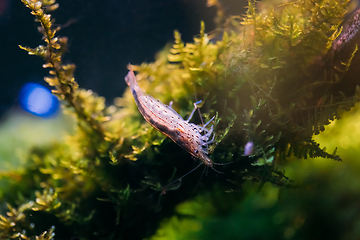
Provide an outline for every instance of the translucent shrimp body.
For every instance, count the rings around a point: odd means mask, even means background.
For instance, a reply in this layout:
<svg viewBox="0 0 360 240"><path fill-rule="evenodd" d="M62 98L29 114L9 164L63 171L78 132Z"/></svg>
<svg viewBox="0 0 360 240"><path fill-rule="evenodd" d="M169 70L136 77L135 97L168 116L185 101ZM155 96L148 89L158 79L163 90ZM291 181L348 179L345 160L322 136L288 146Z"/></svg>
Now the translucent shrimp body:
<svg viewBox="0 0 360 240"><path fill-rule="evenodd" d="M213 118L203 126L199 126L189 122L197 108L196 102L194 104L194 108L188 119L184 120L178 113L169 106L164 104L159 100L154 99L153 97L144 93L138 85L134 74L131 69L126 76L125 80L129 87L139 110L146 121L156 129L171 139L181 147L195 157L201 160L206 165L212 168L214 163L207 155L208 151L207 150L209 144L213 142L213 139L209 140L213 130L213 125L209 130L205 128L214 118Z"/></svg>

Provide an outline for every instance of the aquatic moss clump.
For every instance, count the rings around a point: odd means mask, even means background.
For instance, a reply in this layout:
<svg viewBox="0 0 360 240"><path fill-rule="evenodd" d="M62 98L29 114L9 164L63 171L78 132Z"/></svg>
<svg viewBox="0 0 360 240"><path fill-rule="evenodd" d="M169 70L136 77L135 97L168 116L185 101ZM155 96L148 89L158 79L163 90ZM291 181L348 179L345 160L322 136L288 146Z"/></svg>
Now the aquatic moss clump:
<svg viewBox="0 0 360 240"><path fill-rule="evenodd" d="M193 43L182 43L181 34L175 31L172 48L165 48L158 56L155 62L131 67L136 72L140 87L147 93L165 103L174 101L173 108L182 116L189 114L196 100L203 100L201 111L205 122L216 115L214 122L215 142L210 148L210 157L214 162L227 165L216 165L217 172L210 170L200 182L194 194L194 186L201 175L192 174L183 179L175 180L196 166L190 155L149 125L142 117L129 90L115 100L113 106L105 107L105 100L90 90L80 89L74 78L75 64L63 64L62 58L67 49L67 38L56 36L60 27L55 27L49 13L59 7L54 0L21 0L40 23L39 31L43 34L45 45L34 48L19 46L30 54L42 57L45 61L44 68L50 69L45 81L53 88L53 92L62 102L65 112L71 114L76 120L75 131L63 141L46 148L33 149L29 154L27 166L18 179L9 186L3 198L8 202L9 214L1 215L0 226L4 239L40 235L54 224L57 236L67 238L76 236L82 239L96 238L103 239L141 239L153 235L161 221L176 214L176 206L183 201L192 199L199 194L218 207L214 212L228 211L244 197L240 187L246 181L268 182L280 186L287 185L289 181L282 171L278 170L277 162L290 160L294 156L299 158L320 157L342 160L335 152L329 153L320 147L311 137L322 131L331 120L339 118L339 114L350 109L359 100L359 92L352 75L346 75L352 68L357 49L356 45L346 38L346 25L341 25L347 10L347 1L324 0L320 2L309 0L286 3L268 11L257 12L254 2L250 2L245 17L231 16L225 19L222 5L216 1L208 1L209 6L218 6L217 30L215 35L205 33L205 25L201 23L199 36L195 37ZM54 231L53 227L50 234L44 233L40 236L51 238ZM227 205L214 203L226 198ZM338 38L346 39L340 44L335 44ZM21 190L21 198L12 193ZM198 124L202 121L195 119Z"/></svg>

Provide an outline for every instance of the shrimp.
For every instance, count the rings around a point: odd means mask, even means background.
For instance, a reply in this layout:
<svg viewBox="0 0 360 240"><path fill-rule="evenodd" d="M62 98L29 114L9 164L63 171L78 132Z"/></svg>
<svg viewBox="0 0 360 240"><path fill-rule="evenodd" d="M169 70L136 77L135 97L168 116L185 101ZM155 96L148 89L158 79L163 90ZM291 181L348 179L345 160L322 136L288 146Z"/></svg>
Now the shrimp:
<svg viewBox="0 0 360 240"><path fill-rule="evenodd" d="M205 127L216 117L214 117L203 126L199 126L189 122L197 108L197 106L201 101L194 103L194 108L187 120L185 120L171 107L172 102L168 105L164 104L159 100L157 100L143 92L138 85L133 71L130 68L130 70L124 79L129 87L134 98L137 106L144 119L153 127L168 137L177 144L193 156L201 160L206 166L210 167L216 171L213 167L214 163L207 155L208 153L208 145L213 143L215 135L209 140L213 132L213 126L211 126L210 130Z"/></svg>

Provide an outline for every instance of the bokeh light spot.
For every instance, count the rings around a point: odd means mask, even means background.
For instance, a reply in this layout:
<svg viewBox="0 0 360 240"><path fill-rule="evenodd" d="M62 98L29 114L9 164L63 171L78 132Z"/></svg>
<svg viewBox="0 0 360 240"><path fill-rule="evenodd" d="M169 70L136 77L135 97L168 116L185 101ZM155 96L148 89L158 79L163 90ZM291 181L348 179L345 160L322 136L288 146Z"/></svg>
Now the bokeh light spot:
<svg viewBox="0 0 360 240"><path fill-rule="evenodd" d="M48 89L41 85L36 83L27 83L21 88L19 95L19 99L21 107L26 111L34 115L45 118L54 116L58 112L59 106L59 102L57 98L53 95L51 93Z"/></svg>

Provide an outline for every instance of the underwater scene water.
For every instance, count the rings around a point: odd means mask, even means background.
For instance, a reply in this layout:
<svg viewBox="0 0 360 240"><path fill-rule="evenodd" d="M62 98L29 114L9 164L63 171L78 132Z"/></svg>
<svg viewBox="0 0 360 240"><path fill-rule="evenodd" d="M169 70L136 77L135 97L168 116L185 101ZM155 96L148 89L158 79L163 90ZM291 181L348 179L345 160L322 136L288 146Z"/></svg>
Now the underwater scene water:
<svg viewBox="0 0 360 240"><path fill-rule="evenodd" d="M358 51L360 11L358 0L241 1L229 0L130 0L126 1L2 0L0 4L1 53L0 76L3 92L0 97L0 239L250 239L360 239L360 234L360 118L359 55Z"/></svg>

